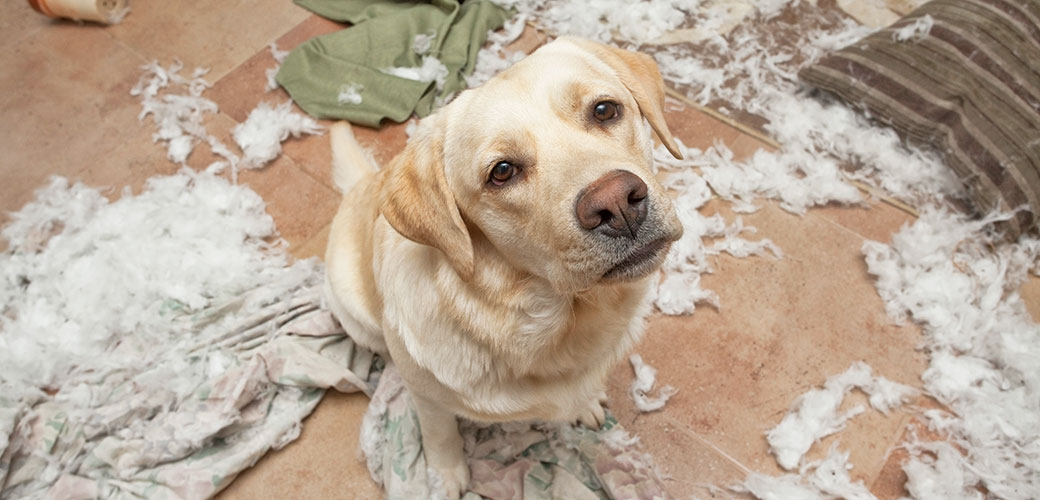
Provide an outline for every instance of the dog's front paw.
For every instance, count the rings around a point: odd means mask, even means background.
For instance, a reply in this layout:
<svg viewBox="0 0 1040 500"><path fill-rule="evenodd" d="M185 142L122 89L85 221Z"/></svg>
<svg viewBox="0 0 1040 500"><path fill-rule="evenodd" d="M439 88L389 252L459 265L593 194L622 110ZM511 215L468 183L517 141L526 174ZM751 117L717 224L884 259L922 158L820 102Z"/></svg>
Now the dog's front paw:
<svg viewBox="0 0 1040 500"><path fill-rule="evenodd" d="M580 413L578 418L578 422L591 429L598 429L602 426L606 419L605 411L602 404L607 400L605 393L593 399L589 402L585 410Z"/></svg>
<svg viewBox="0 0 1040 500"><path fill-rule="evenodd" d="M431 466L429 470L432 476L430 483L434 492L433 498L443 498L447 500L458 500L467 490L470 478L470 473L465 461L452 466L445 467ZM437 496L438 493L444 496Z"/></svg>

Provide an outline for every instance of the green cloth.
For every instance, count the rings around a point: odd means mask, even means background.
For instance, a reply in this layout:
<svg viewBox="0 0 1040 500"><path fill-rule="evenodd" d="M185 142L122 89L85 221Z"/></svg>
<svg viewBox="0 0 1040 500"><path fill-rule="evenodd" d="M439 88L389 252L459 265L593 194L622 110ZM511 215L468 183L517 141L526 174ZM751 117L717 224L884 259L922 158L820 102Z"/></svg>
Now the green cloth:
<svg viewBox="0 0 1040 500"><path fill-rule="evenodd" d="M501 27L510 15L506 10L486 0L470 0L460 4L453 0L432 0L426 3L407 0L294 0L297 4L329 19L352 23L352 27L309 40L291 52L281 66L276 78L303 110L319 118L345 119L357 124L375 127L386 117L398 123L407 120L413 112L422 117L431 113L438 102L465 88L463 76L472 72L478 52L483 45L488 31ZM434 82L421 82L383 73L382 69L394 67L421 67L424 57L413 50L415 35L436 34L426 55L436 57L448 68L448 75L439 93ZM341 90L360 84L361 103L339 103Z"/></svg>

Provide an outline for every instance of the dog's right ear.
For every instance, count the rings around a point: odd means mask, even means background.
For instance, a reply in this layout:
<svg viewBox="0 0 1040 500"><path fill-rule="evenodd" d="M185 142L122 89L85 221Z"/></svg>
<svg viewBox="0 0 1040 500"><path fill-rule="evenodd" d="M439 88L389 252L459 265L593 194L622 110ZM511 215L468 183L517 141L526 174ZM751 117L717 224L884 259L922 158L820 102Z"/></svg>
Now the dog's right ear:
<svg viewBox="0 0 1040 500"><path fill-rule="evenodd" d="M433 132L433 128L421 124L405 149L392 160L384 172L380 195L380 211L394 229L410 240L436 248L442 252L462 279L468 281L474 272L474 254L471 239L454 197L448 186L443 159L443 138Z"/></svg>

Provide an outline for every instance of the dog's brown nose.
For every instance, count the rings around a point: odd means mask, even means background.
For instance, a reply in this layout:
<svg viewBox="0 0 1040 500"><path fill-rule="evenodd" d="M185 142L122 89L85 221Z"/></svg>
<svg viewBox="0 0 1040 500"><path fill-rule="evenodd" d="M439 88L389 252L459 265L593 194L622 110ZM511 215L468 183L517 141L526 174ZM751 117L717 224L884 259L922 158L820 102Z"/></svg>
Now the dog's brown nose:
<svg viewBox="0 0 1040 500"><path fill-rule="evenodd" d="M582 228L612 237L620 237L635 238L639 227L645 219L647 211L647 186L637 175L625 170L616 170L608 173L588 185L579 195L576 206L576 216Z"/></svg>

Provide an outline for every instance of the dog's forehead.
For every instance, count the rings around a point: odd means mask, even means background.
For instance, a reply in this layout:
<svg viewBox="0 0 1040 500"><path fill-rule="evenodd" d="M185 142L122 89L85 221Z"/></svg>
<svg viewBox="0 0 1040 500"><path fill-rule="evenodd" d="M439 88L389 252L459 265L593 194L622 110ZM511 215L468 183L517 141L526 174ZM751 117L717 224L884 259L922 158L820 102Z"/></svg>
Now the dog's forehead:
<svg viewBox="0 0 1040 500"><path fill-rule="evenodd" d="M462 94L450 107L449 120L451 126L485 132L512 127L536 116L541 118L568 112L567 108L597 96L610 96L624 100L627 92L613 69L595 55L574 43L561 39L546 45L481 86Z"/></svg>
<svg viewBox="0 0 1040 500"><path fill-rule="evenodd" d="M503 83L512 82L530 90L543 89L558 89L561 81L598 81L602 83L614 83L618 81L613 70L608 64L577 44L565 39L559 39L540 48L526 58L504 72L496 79Z"/></svg>

